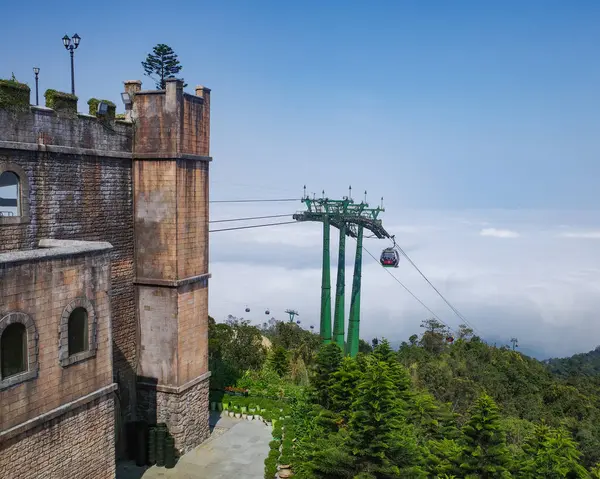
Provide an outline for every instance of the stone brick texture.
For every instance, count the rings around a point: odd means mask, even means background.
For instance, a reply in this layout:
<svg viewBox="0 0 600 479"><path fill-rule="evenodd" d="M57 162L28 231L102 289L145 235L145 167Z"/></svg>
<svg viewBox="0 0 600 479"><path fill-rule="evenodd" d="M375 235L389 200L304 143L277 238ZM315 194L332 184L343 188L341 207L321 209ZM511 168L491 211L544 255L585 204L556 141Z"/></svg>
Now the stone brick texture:
<svg viewBox="0 0 600 479"><path fill-rule="evenodd" d="M135 216L135 240L137 277L141 279L163 279L174 280L177 276L177 186L176 163L172 161L160 161L134 160L134 167L135 174L134 185L136 207Z"/></svg>
<svg viewBox="0 0 600 479"><path fill-rule="evenodd" d="M177 290L173 288L152 286L138 286L138 295L139 307L142 311L140 325L140 342L143 346L140 351L138 370L139 376L156 380L160 384L177 384L177 349L178 327Z"/></svg>
<svg viewBox="0 0 600 479"><path fill-rule="evenodd" d="M186 452L208 436L208 380L179 392L167 392L161 387L182 388L208 371L208 338L207 334L208 298L207 279L197 278L208 273L208 162L190 156L206 157L209 153L209 89L201 89L202 96L184 94L181 82L168 80L165 93L141 92L136 94L134 108L137 132L134 148L135 235L138 282L141 278L155 281L138 286L141 357L138 368L147 380L159 384L157 391L142 387L138 395L138 410L140 415L159 422L166 422L180 449Z"/></svg>
<svg viewBox="0 0 600 479"><path fill-rule="evenodd" d="M136 321L134 277L133 206L132 154L132 124L117 122L107 127L100 124L97 119L83 115L74 118L60 115L50 110L33 108L30 112L15 114L0 109L0 172L9 164L16 164L24 171L29 190L29 222L16 225L0 225L0 251L34 248L41 238L70 239L110 242L114 248L111 253L112 273L111 301L113 326L113 354L115 373L122 401L125 421L132 419L135 407ZM70 154L46 151L45 146L31 152L13 148L5 142L19 142L22 146L32 148L39 144L91 149L95 155Z"/></svg>
<svg viewBox="0 0 600 479"><path fill-rule="evenodd" d="M131 152L132 138L132 129L131 124L123 122L116 122L105 127L94 117L81 114L76 116L64 115L47 108L32 107L30 111L22 112L12 112L5 110L0 110L0 141L27 143L37 145L51 145L82 148L103 151L124 151Z"/></svg>
<svg viewBox="0 0 600 479"><path fill-rule="evenodd" d="M179 278L185 278L202 274L208 272L208 255L209 251L208 244L208 167L207 163L189 160L178 160L176 169L177 183L177 267Z"/></svg>
<svg viewBox="0 0 600 479"><path fill-rule="evenodd" d="M139 417L151 424L155 424L163 422L168 425L168 430L175 440L175 448L182 454L186 453L208 438L210 434L209 425L209 380L207 379L178 394L162 392L147 388L140 389L138 401Z"/></svg>
<svg viewBox="0 0 600 479"><path fill-rule="evenodd" d="M50 411L64 404L91 393L113 383L112 374L110 322L110 302L108 293L110 286L110 260L108 251L50 260L34 261L22 263L0 263L0 315L15 311L25 313L33 319L38 332L38 377L0 391L0 432ZM70 302L84 295L92 302L97 322L96 337L97 348L95 356L63 368L59 361L59 334L62 312Z"/></svg>
<svg viewBox="0 0 600 479"><path fill-rule="evenodd" d="M208 371L208 290L206 282L199 282L179 287L178 294L178 320L179 324L178 347L178 385L183 385Z"/></svg>
<svg viewBox="0 0 600 479"><path fill-rule="evenodd" d="M124 421L135 419L136 412L143 417L154 415L169 425L180 449L185 452L208 438L208 379L178 393L157 392L142 388L136 396L136 371L168 385L179 386L207 372L207 334L208 292L206 279L177 284L177 280L183 280L208 273L208 163L184 155L208 156L210 133L210 89L196 89L196 96L183 93L182 82L168 81L166 91L136 91L132 113L135 120L135 145L132 124L117 122L104 126L96 119L83 115L73 117L34 107L28 112L16 114L0 111L0 171L10 163L22 169L28 186L29 218L20 224L0 224L0 251L35 248L40 238L110 241L114 249L110 252L114 371ZM163 333L168 334L174 328L167 351L152 351ZM159 371L148 367L158 357ZM40 346L49 347L40 337ZM18 149L10 142L20 142ZM147 347L150 355L143 359ZM80 477L66 473L63 477ZM68 148L86 149L77 152Z"/></svg>
<svg viewBox="0 0 600 479"><path fill-rule="evenodd" d="M33 429L0 443L0 477L6 479L115 479L115 465L114 398L112 394L95 400Z"/></svg>

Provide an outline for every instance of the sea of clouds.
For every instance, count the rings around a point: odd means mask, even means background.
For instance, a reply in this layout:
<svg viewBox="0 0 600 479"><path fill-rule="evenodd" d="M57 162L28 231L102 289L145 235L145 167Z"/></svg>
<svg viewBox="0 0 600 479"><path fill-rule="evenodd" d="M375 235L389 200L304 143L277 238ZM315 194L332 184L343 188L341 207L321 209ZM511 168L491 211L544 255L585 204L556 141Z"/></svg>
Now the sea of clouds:
<svg viewBox="0 0 600 479"><path fill-rule="evenodd" d="M522 351L540 358L564 356L593 349L600 341L600 213L580 211L520 211L516 210L450 211L406 210L384 214L384 225L424 274L486 341L509 345L510 337L517 337ZM281 226L211 233L209 313L220 322L229 314L250 319L256 325L270 318L285 319L287 308L297 309L303 326L318 329L321 291L322 225L313 223L300 223ZM368 340L376 336L399 342L420 331L421 320L433 316L365 252L363 256L361 337ZM390 271L441 319L454 329L461 321L404 257L399 267ZM211 209L211 219L282 213L281 205L241 210ZM348 237L346 245L346 317L348 313L356 242ZM332 295L335 289L339 234L332 229L331 241ZM391 243L385 240L365 239L365 248L378 258L382 249ZM244 225L291 220L279 218L240 223ZM211 223L211 229L234 227L239 223Z"/></svg>

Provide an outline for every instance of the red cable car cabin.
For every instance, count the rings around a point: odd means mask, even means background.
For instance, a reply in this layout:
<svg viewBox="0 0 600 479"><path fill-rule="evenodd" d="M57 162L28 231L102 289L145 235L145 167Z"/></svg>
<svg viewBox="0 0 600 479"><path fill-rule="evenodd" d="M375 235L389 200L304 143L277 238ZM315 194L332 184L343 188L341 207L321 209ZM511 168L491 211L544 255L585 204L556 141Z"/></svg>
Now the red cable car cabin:
<svg viewBox="0 0 600 479"><path fill-rule="evenodd" d="M399 261L399 253L395 248L391 247L383 250L380 258L380 262L383 267L398 267Z"/></svg>

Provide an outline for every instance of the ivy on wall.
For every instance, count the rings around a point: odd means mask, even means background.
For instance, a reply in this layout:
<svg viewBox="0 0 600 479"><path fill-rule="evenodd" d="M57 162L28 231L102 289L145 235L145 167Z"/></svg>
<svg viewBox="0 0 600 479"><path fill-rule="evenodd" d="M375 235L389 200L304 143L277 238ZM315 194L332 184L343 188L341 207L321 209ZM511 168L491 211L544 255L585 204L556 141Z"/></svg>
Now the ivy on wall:
<svg viewBox="0 0 600 479"><path fill-rule="evenodd" d="M98 105L102 102L106 103L108 105L108 109L107 114L105 119L108 121L114 121L116 114L116 105L112 102L108 100L102 100L95 98L91 98L87 103L89 107L89 114L92 116L97 116Z"/></svg>
<svg viewBox="0 0 600 479"><path fill-rule="evenodd" d="M29 108L30 100L30 87L26 84L17 81L13 74L12 78L8 80L6 79L0 79L0 109L23 111L27 110Z"/></svg>
<svg viewBox="0 0 600 479"><path fill-rule="evenodd" d="M60 111L72 113L77 115L77 105L78 97L75 95L62 92L53 89L49 89L45 92L44 96L46 100L46 107L54 109L56 111Z"/></svg>

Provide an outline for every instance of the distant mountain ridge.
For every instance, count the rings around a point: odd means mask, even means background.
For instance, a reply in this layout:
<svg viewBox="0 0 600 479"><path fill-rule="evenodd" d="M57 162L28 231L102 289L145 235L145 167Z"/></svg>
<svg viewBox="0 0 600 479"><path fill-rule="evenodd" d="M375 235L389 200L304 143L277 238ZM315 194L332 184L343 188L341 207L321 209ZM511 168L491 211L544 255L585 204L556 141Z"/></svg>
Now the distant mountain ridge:
<svg viewBox="0 0 600 479"><path fill-rule="evenodd" d="M562 358L552 358L541 361L545 364L547 364L551 372L559 376L566 377L575 375L582 376L600 376L600 346L597 346L595 349L585 353L576 354L570 357Z"/></svg>

